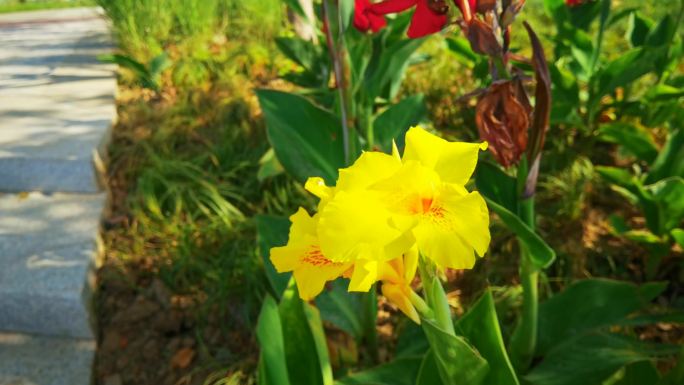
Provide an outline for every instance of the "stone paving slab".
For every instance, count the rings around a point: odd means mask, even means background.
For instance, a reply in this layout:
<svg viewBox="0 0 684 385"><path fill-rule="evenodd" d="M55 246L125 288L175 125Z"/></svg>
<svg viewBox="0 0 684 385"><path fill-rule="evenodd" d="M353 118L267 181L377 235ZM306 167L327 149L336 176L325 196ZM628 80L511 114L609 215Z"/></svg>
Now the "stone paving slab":
<svg viewBox="0 0 684 385"><path fill-rule="evenodd" d="M92 364L94 359L95 345L94 341L40 337L18 334L0 333L0 385L90 385Z"/></svg>
<svg viewBox="0 0 684 385"><path fill-rule="evenodd" d="M99 250L98 234L101 216L105 203L105 194L93 194L83 195L63 194L45 195L37 192L26 195L7 194L0 197L0 330L26 332L48 335L92 338L89 306L93 281L93 269L98 264Z"/></svg>
<svg viewBox="0 0 684 385"><path fill-rule="evenodd" d="M100 164L102 151L108 141L111 127L116 117L115 102L116 86L115 67L98 61L97 56L111 51L112 45L106 22L94 7L73 10L34 12L19 14L0 15L0 142L0 191L27 191L96 192L101 191L95 164Z"/></svg>

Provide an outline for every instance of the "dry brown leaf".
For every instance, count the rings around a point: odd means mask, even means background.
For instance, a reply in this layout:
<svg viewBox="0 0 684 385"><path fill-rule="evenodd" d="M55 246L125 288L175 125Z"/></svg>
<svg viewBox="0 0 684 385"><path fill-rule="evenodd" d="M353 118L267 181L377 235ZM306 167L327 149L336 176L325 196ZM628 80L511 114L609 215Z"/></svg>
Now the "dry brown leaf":
<svg viewBox="0 0 684 385"><path fill-rule="evenodd" d="M184 369L188 367L191 363L195 357L196 353L192 348L183 348L178 350L175 354L171 360L171 367L177 369Z"/></svg>

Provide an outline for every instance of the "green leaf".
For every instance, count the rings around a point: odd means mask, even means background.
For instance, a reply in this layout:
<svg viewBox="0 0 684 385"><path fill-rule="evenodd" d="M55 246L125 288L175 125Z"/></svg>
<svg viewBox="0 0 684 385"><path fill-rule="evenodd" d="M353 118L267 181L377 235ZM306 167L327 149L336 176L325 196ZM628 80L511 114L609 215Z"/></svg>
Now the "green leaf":
<svg viewBox="0 0 684 385"><path fill-rule="evenodd" d="M398 330L399 333L395 350L395 357L398 358L414 356L423 356L429 349L429 343L421 327L408 319L404 319Z"/></svg>
<svg viewBox="0 0 684 385"><path fill-rule="evenodd" d="M540 364L533 368L524 378L530 385L576 385L599 384L606 380L623 366L643 361L647 361L657 357L674 354L678 348L670 346L648 344L625 336L603 333L592 333L560 345L548 353Z"/></svg>
<svg viewBox="0 0 684 385"><path fill-rule="evenodd" d="M342 23L343 31L346 31L351 23L353 18L355 3L355 1L351 0L338 0L338 4L340 16Z"/></svg>
<svg viewBox="0 0 684 385"><path fill-rule="evenodd" d="M346 286L346 282L342 279L337 279L330 285L329 289L320 294L316 299L316 304L324 320L331 323L340 329L348 333L358 341L362 338L364 333L362 315L362 307L358 293L348 293Z"/></svg>
<svg viewBox="0 0 684 385"><path fill-rule="evenodd" d="M422 326L434 354L436 365L441 378L444 384L453 384L460 383L472 385L482 384L489 370L489 366L486 360L470 345L463 338L446 333L431 321L426 319L422 319Z"/></svg>
<svg viewBox="0 0 684 385"><path fill-rule="evenodd" d="M326 385L333 385L333 376L332 367L330 363L326 337L324 332L323 325L320 315L319 310L307 303L302 302L304 313L306 317L307 323L313 337L315 350L320 361L323 384Z"/></svg>
<svg viewBox="0 0 684 385"><path fill-rule="evenodd" d="M660 375L657 369L651 361L642 361L627 366L618 373L617 377L620 377L614 382L609 383L604 383L604 385L654 385L658 383L660 379Z"/></svg>
<svg viewBox="0 0 684 385"><path fill-rule="evenodd" d="M300 96L280 91L262 89L256 92L265 117L269 140L279 160L286 170L301 182L305 181L308 177L317 176L324 178L328 184L333 184L337 178L338 169L345 166L345 161L342 128L339 118L331 113L316 106L306 99Z"/></svg>
<svg viewBox="0 0 684 385"><path fill-rule="evenodd" d="M469 42L466 38L457 36L446 39L447 45L449 49L460 63L465 65L469 68L473 68L480 57L472 50Z"/></svg>
<svg viewBox="0 0 684 385"><path fill-rule="evenodd" d="M265 154L260 158L259 163L259 169L257 173L257 178L261 183L267 179L274 177L283 173L284 169L278 160L272 148L269 148Z"/></svg>
<svg viewBox="0 0 684 385"><path fill-rule="evenodd" d="M278 273L270 260L270 249L274 247L283 246L287 244L290 225L290 221L286 218L268 215L257 215L255 219L257 231L257 244L259 249L259 253L262 259L268 282L275 296L279 299L287 287L292 273Z"/></svg>
<svg viewBox="0 0 684 385"><path fill-rule="evenodd" d="M674 229L670 232L670 233L673 238L678 245L683 248L684 248L684 229L678 228Z"/></svg>
<svg viewBox="0 0 684 385"><path fill-rule="evenodd" d="M656 47L667 45L669 45L672 39L676 32L676 26L673 19L670 15L667 15L660 20L660 22L653 28L652 28L646 37L645 45Z"/></svg>
<svg viewBox="0 0 684 385"><path fill-rule="evenodd" d="M409 128L419 123L426 118L427 114L423 95L418 94L408 97L396 104L390 106L375 118L373 124L373 128L376 142L384 152L391 152L392 148L392 141L395 140L400 148L403 146L404 135Z"/></svg>
<svg viewBox="0 0 684 385"><path fill-rule="evenodd" d="M334 385L415 385L415 381L423 359L421 355L416 357L408 357L394 360L389 363L370 369L361 372L355 373L336 381Z"/></svg>
<svg viewBox="0 0 684 385"><path fill-rule="evenodd" d="M394 82L396 85L396 79L401 79L409 63L409 59L422 44L426 40L423 38L418 39L402 39L387 47L377 61L372 63L368 67L366 75L366 90L369 100L373 100L379 96L383 96L384 91L390 91L389 88ZM390 99L393 95L385 95Z"/></svg>
<svg viewBox="0 0 684 385"><path fill-rule="evenodd" d="M260 345L260 351L258 385L290 385L285 355L284 342L278 306L273 298L267 295L263 303L256 329L256 335Z"/></svg>
<svg viewBox="0 0 684 385"><path fill-rule="evenodd" d="M658 234L664 234L681 225L684 218L684 178L678 177L671 177L660 181L651 185L645 186L645 190L652 196L654 201L658 208L659 220L659 230Z"/></svg>
<svg viewBox="0 0 684 385"><path fill-rule="evenodd" d="M517 216L504 207L485 197L489 207L497 214L504 223L518 238L526 247L529 252L533 265L536 270L544 269L552 264L556 257L555 251L538 235Z"/></svg>
<svg viewBox="0 0 684 385"><path fill-rule="evenodd" d="M657 384L660 385L681 385L684 381L684 347L682 347L680 351L678 361L675 367L671 369L669 373L666 374L662 381Z"/></svg>
<svg viewBox="0 0 684 385"><path fill-rule="evenodd" d="M608 166L596 166L595 169L601 176L609 182L632 191L636 188L638 182L632 174L626 170L620 168Z"/></svg>
<svg viewBox="0 0 684 385"><path fill-rule="evenodd" d="M326 347L320 345L325 343L325 338L321 342L322 325L315 323L321 320L310 310L306 310L308 305L300 299L294 280L291 280L289 286L283 294L279 307L284 343L285 353L290 383L295 384L327 385L331 384L332 375L330 363L328 359Z"/></svg>
<svg viewBox="0 0 684 385"><path fill-rule="evenodd" d="M439 370L437 366L435 356L432 350L429 350L425 355L420 368L417 379L415 383L417 385L443 385L442 380L439 375Z"/></svg>
<svg viewBox="0 0 684 385"><path fill-rule="evenodd" d="M317 56L318 49L313 42L299 38L293 37L277 37L275 40L276 45L281 52L288 58L301 66L308 71L313 71L317 65L318 54Z"/></svg>
<svg viewBox="0 0 684 385"><path fill-rule="evenodd" d="M630 15L628 28L627 35L632 46L636 47L644 45L646 41L646 39L653 24L653 21L642 16L637 12L632 12Z"/></svg>
<svg viewBox="0 0 684 385"><path fill-rule="evenodd" d="M667 53L667 47L660 47L655 49L643 47L635 48L623 53L616 59L607 64L607 66L598 73L598 80L597 89L590 99L588 103L598 105L603 97L613 92L619 87L624 87L635 81L655 69L655 63Z"/></svg>
<svg viewBox="0 0 684 385"><path fill-rule="evenodd" d="M651 184L668 177L675 176L684 177L684 128L678 128L668 135L668 139L654 162L650 171L646 179L646 184Z"/></svg>
<svg viewBox="0 0 684 385"><path fill-rule="evenodd" d="M306 18L306 15L299 1L300 0L283 0L284 3L293 11L300 16Z"/></svg>
<svg viewBox="0 0 684 385"><path fill-rule="evenodd" d="M484 196L502 206L511 212L518 212L517 185L516 179L506 173L498 166L490 162L483 161L478 163L475 176L476 184L478 191Z"/></svg>
<svg viewBox="0 0 684 385"><path fill-rule="evenodd" d="M650 164L655 160L658 155L658 149L650 134L646 131L628 123L623 123L619 122L601 126L599 132L601 139L609 142L618 144L624 148L624 149L638 158Z"/></svg>
<svg viewBox="0 0 684 385"><path fill-rule="evenodd" d="M484 380L484 384L515 385L519 384L514 370L508 357L501 332L493 298L491 291L487 290L483 295L456 324L456 330L457 334L463 335L480 353L488 362L490 369Z"/></svg>
<svg viewBox="0 0 684 385"><path fill-rule="evenodd" d="M604 279L589 279L576 282L560 293L539 305L539 326L537 346L537 354L544 355L561 342L599 328L604 328L615 324L625 319L631 314L645 307L666 288L667 283L651 283L638 286L631 283Z"/></svg>

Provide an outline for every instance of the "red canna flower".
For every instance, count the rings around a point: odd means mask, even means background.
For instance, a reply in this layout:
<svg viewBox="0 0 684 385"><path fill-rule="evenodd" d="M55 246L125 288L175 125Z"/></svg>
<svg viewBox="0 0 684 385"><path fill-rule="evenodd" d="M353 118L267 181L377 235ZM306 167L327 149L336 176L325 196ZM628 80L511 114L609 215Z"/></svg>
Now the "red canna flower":
<svg viewBox="0 0 684 385"><path fill-rule="evenodd" d="M371 4L369 0L355 0L355 6L353 24L355 28L362 32L366 32L370 31L377 32L386 26L386 22L385 17L370 10Z"/></svg>
<svg viewBox="0 0 684 385"><path fill-rule="evenodd" d="M565 0L565 4L568 6L572 7L580 5L583 3L583 0Z"/></svg>
<svg viewBox="0 0 684 385"><path fill-rule="evenodd" d="M388 0L371 4L369 0L355 0L354 26L361 31L364 32L371 30L376 32L385 26L386 22L384 16L391 13L398 13L416 7L407 34L410 38L417 38L438 32L446 25L448 18L448 6L445 0Z"/></svg>

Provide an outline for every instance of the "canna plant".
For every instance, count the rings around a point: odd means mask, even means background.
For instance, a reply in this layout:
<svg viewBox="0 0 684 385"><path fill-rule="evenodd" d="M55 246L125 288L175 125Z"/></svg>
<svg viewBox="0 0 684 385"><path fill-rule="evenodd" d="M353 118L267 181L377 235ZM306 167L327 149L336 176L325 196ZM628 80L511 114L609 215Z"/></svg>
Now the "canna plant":
<svg viewBox="0 0 684 385"><path fill-rule="evenodd" d="M259 384L506 384L559 385L601 384L618 374L629 384L648 375L652 384L668 384L683 380L680 368L661 379L653 364L658 358L678 354L680 347L645 343L620 330L682 315L646 313L649 303L667 288L659 283L638 286L616 281L593 279L580 281L543 302L539 298L539 276L555 259L555 253L535 231L534 197L551 113L552 78L541 44L530 25L524 24L532 46L532 59L526 59L510 50L513 24L525 1L455 1L455 13L450 2L429 0L345 1L323 1L321 9L335 18L325 17L331 70L336 86L327 105L325 92L308 92L312 99L263 97L276 91L259 92L274 152L286 170L305 183L305 189L319 199L316 214L301 209L287 221L267 216L257 218L260 248L273 294L265 299L256 334L262 347L258 376ZM409 42L446 29L458 24L471 51L489 72L486 88L472 94L477 97L476 122L483 144L448 142L416 126L405 132L377 116L370 131L363 115L372 116L381 93L366 98L367 89L387 91L387 81L379 88L368 77L394 78L404 65L383 67L384 73L357 71L359 60L350 37L397 39L397 31L406 32ZM518 238L520 249L521 313L511 338L503 337L492 293L488 291L459 319L454 320L441 280L445 269L470 269L488 249L490 208ZM373 299L376 286L385 298L422 329L422 333L398 336L400 343L392 361L359 372L333 371L323 320L353 335L369 335L361 330L374 327L374 301L357 302L344 291L367 293ZM375 133L390 132L386 146L375 146ZM384 47L365 62L386 63ZM465 187L474 170L478 192L469 192ZM487 147L495 162L478 161L479 153ZM387 15L412 9L413 15L391 18ZM532 76L536 88L528 94Z"/></svg>

